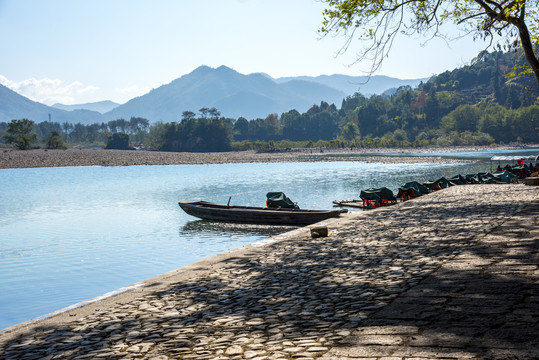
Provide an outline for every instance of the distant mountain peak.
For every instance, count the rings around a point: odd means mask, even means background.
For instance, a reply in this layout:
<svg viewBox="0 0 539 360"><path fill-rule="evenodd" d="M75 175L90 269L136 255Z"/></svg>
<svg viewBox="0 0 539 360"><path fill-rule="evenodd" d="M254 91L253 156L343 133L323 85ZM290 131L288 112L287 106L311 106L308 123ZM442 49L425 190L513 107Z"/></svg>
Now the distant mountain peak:
<svg viewBox="0 0 539 360"><path fill-rule="evenodd" d="M192 71L191 73L185 75L191 75L196 74L196 75L208 73L214 69L206 65L201 65Z"/></svg>
<svg viewBox="0 0 539 360"><path fill-rule="evenodd" d="M228 67L224 65L222 65L215 69L218 71L225 71L238 72L234 70L233 69Z"/></svg>
<svg viewBox="0 0 539 360"><path fill-rule="evenodd" d="M237 71L231 68L224 65L222 65L216 68L214 68L210 66L205 65L201 65L187 75L204 73L219 72L232 72L236 73Z"/></svg>

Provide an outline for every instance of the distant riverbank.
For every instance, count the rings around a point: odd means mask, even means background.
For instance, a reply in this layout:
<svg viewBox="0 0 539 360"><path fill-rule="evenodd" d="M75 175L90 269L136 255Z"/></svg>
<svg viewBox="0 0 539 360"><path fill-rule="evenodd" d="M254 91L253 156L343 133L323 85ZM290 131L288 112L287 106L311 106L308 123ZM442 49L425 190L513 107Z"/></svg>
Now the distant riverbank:
<svg viewBox="0 0 539 360"><path fill-rule="evenodd" d="M397 163L432 163L455 162L456 160L443 159L436 157L406 156L406 153L428 152L479 151L493 148L491 147L452 147L450 148L393 149L380 149L293 149L289 151L273 152L239 151L211 153L188 153L149 151L88 149L47 150L41 149L21 151L6 149L0 152L0 169L13 168L83 166L117 166L150 165L208 164L243 163L307 162L316 161L355 161ZM377 156L378 153L383 154L398 152L399 156ZM505 150L511 147L498 147Z"/></svg>

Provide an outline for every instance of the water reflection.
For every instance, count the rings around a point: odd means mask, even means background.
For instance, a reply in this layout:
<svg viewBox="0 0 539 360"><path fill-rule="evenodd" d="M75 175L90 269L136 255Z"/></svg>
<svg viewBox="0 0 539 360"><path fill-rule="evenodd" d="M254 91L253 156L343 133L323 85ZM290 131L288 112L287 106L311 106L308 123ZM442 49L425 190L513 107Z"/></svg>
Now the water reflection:
<svg viewBox="0 0 539 360"><path fill-rule="evenodd" d="M218 236L222 234L233 235L249 235L272 236L280 234L294 229L298 227L292 226L257 225L253 224L238 224L204 220L198 220L196 221L191 221L187 223L180 228L180 235L194 234L207 233L207 235Z"/></svg>

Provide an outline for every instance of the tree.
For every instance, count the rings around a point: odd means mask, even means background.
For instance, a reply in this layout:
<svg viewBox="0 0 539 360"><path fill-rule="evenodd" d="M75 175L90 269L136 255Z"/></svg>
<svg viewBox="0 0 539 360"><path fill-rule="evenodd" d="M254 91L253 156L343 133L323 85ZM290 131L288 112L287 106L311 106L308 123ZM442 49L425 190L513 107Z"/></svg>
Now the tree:
<svg viewBox="0 0 539 360"><path fill-rule="evenodd" d="M146 119L141 117L131 117L129 121L129 126L130 134L135 134L142 131L146 131L148 129L149 125L149 120Z"/></svg>
<svg viewBox="0 0 539 360"><path fill-rule="evenodd" d="M87 141L88 133L88 128L84 125L80 123L76 123L78 124L75 124L71 133L70 134L70 138L72 143L83 143Z"/></svg>
<svg viewBox="0 0 539 360"><path fill-rule="evenodd" d="M477 130L477 128L481 116L481 112L478 108L468 104L464 105L461 105L454 110L449 114L442 119L442 126L447 130L455 130L459 132L470 131L472 132Z"/></svg>
<svg viewBox="0 0 539 360"><path fill-rule="evenodd" d="M403 146L408 140L408 138L407 134L404 130L400 129L397 129L393 132L392 137L394 140L399 146Z"/></svg>
<svg viewBox="0 0 539 360"><path fill-rule="evenodd" d="M411 108L417 113L423 113L424 110L426 106L427 100L427 93L424 91L422 91L418 93L416 100L412 101L410 104Z"/></svg>
<svg viewBox="0 0 539 360"><path fill-rule="evenodd" d="M440 109L440 105L437 98L437 95L433 88L431 88L427 96L426 104L424 110L426 119L425 119L427 123L434 124L439 120Z"/></svg>
<svg viewBox="0 0 539 360"><path fill-rule="evenodd" d="M350 122L344 126L344 127L342 131L342 135L345 140L349 141L353 140L360 135L359 129L356 123Z"/></svg>
<svg viewBox="0 0 539 360"><path fill-rule="evenodd" d="M131 150L134 148L129 147L129 137L127 134L123 133L114 133L113 135L108 138L108 141L106 146L105 149L112 149L127 150Z"/></svg>
<svg viewBox="0 0 539 360"><path fill-rule="evenodd" d="M199 112L201 116L201 118L207 118L207 114L209 113L210 109L206 107L202 107L204 108L199 109Z"/></svg>
<svg viewBox="0 0 539 360"><path fill-rule="evenodd" d="M272 140L278 137L280 133L279 119L277 114L270 114L265 118L264 123L264 127L268 137Z"/></svg>
<svg viewBox="0 0 539 360"><path fill-rule="evenodd" d="M188 111L184 111L182 114L181 121L184 122L184 121L187 122L191 120L195 119L196 115L194 112Z"/></svg>
<svg viewBox="0 0 539 360"><path fill-rule="evenodd" d="M215 107L213 107L208 110L208 114L209 114L211 119L218 119L221 114Z"/></svg>
<svg viewBox="0 0 539 360"><path fill-rule="evenodd" d="M234 124L234 131L237 136L243 140L248 136L248 133L249 123L247 119L243 117L241 117L237 119L237 120Z"/></svg>
<svg viewBox="0 0 539 360"><path fill-rule="evenodd" d="M493 88L493 92L494 96L495 99L498 104L502 104L504 103L503 98L502 85L503 87L503 76L500 68L499 61L499 55L500 54L496 53L496 62L492 72L491 80L491 84Z"/></svg>
<svg viewBox="0 0 539 360"><path fill-rule="evenodd" d="M125 119L121 118L122 119L112 120L107 123L107 124L109 128L112 133L122 132L126 132L126 129L129 125L129 121L128 123Z"/></svg>
<svg viewBox="0 0 539 360"><path fill-rule="evenodd" d="M497 35L503 40L503 49L512 50L521 47L530 66L529 72L533 73L539 85L539 58L534 51L534 47L539 41L539 0L519 0L429 0L323 0L328 6L323 12L324 19L319 31L323 34L344 32L348 37L341 51L345 52L358 31L360 39L367 42L367 46L361 53L357 61L367 60L371 61L371 74L380 68L384 58L387 57L397 36L417 34L429 37L449 38L441 32L441 26L448 22L456 24L463 35L471 35L475 39L482 39L489 42L486 49L493 45L494 39ZM502 44L497 45L502 49Z"/></svg>
<svg viewBox="0 0 539 360"><path fill-rule="evenodd" d="M54 130L55 131L52 131L44 142L45 142L47 150L48 149L66 149L67 147L65 144L63 139L58 131Z"/></svg>
<svg viewBox="0 0 539 360"><path fill-rule="evenodd" d="M519 109L514 111L515 114L513 124L513 136L518 138L519 136L523 142L534 143L537 141L539 132L539 106L537 105Z"/></svg>
<svg viewBox="0 0 539 360"><path fill-rule="evenodd" d="M338 121L336 117L328 111L324 111L313 115L309 117L306 128L307 139L316 140L330 140L335 139L339 132Z"/></svg>
<svg viewBox="0 0 539 360"><path fill-rule="evenodd" d="M505 106L508 108L515 109L520 108L521 104L519 96L519 91L516 86L508 86L508 91Z"/></svg>
<svg viewBox="0 0 539 360"><path fill-rule="evenodd" d="M11 144L18 149L25 150L31 148L37 140L37 134L33 133L34 122L28 119L24 118L20 120L13 120L9 123L6 131L3 136L6 141Z"/></svg>
<svg viewBox="0 0 539 360"><path fill-rule="evenodd" d="M373 96L366 104L356 109L357 114L358 124L361 134L365 135L369 134L377 136L382 134L378 133L376 128L378 124L378 118L386 113L387 110L390 106L389 101L386 100L379 96Z"/></svg>

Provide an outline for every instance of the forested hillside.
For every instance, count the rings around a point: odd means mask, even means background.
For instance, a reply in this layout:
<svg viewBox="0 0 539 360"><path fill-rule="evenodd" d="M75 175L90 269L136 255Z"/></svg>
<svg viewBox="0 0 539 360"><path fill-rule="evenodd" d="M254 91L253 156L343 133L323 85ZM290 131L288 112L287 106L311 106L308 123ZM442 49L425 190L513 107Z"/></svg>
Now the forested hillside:
<svg viewBox="0 0 539 360"><path fill-rule="evenodd" d="M435 76L416 88L402 87L388 95L376 95L368 98L359 93L344 98L339 106L322 101L303 113L293 109L281 114L269 114L264 118L223 118L217 108L202 108L196 113L189 109L178 115L179 122L150 124L145 118L120 119L94 125L40 123L36 128L41 139L46 138L48 129L58 130L66 141L73 145L103 143L114 133L122 132L131 136L131 142L152 150L179 151L226 151L232 149L270 149L278 147L328 146L333 147L375 147L396 146L403 147L505 144L514 142L539 143L539 92L532 79L507 76L516 62L516 55L499 52L488 54L472 66L467 66ZM7 123L0 123L0 133L8 127Z"/></svg>

